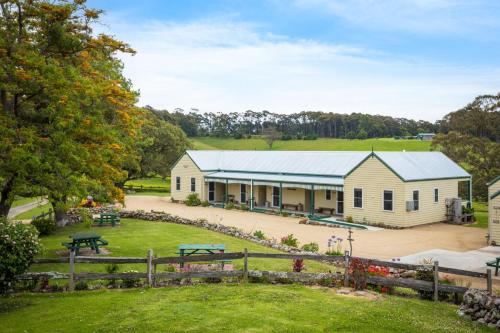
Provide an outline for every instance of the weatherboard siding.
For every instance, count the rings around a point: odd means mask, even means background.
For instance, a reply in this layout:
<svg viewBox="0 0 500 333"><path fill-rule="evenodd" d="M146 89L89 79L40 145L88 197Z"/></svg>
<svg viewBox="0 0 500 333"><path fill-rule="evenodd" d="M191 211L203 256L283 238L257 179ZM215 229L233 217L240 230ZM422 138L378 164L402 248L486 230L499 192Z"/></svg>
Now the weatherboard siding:
<svg viewBox="0 0 500 333"><path fill-rule="evenodd" d="M376 224L382 223L386 225L395 226L405 226L406 211L405 200L405 183L382 163L375 157L370 157L349 175L346 178L344 182L344 217L352 216L354 222ZM383 211L383 190L394 190L393 195L394 199L392 212ZM355 188L362 188L363 192L363 208L354 208L353 192Z"/></svg>
<svg viewBox="0 0 500 333"><path fill-rule="evenodd" d="M494 199L489 199L498 191L500 191L500 179L493 184L489 186L488 191L488 196L489 200L488 205L489 230L490 238L490 242L495 242L496 245L500 245L500 195L497 195Z"/></svg>
<svg viewBox="0 0 500 333"><path fill-rule="evenodd" d="M419 211L406 212L406 219L405 226L414 226L431 223L446 221L446 211L445 198L458 198L458 179L450 179L446 180L435 180L412 182L405 182L405 201L411 201L413 192L415 190L419 190ZM434 202L434 189L439 188L439 198L438 203ZM469 179L462 179L465 181Z"/></svg>
<svg viewBox="0 0 500 333"><path fill-rule="evenodd" d="M204 181L204 175L189 156L186 153L175 165L171 172L171 195L174 200L184 201L191 192L191 179L193 176L196 180L196 189L195 193L199 193L198 194L201 200L205 200L205 193L206 193ZM180 191L176 191L176 177L181 177L181 184Z"/></svg>

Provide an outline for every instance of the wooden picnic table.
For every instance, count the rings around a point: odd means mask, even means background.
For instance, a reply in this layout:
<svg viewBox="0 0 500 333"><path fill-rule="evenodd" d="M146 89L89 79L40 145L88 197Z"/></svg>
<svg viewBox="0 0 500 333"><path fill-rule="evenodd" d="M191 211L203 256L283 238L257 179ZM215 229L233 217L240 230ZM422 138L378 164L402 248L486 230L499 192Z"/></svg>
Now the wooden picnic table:
<svg viewBox="0 0 500 333"><path fill-rule="evenodd" d="M81 233L76 233L69 236L72 240L71 242L64 242L61 244L71 251L75 251L75 254L78 255L80 248L88 247L96 251L97 254L99 254L99 246L108 244L108 242L101 238L101 236L95 233L89 232L79 232Z"/></svg>
<svg viewBox="0 0 500 333"><path fill-rule="evenodd" d="M120 222L120 218L118 214L114 212L104 212L92 217L95 219L93 220L98 222L99 226L103 226L106 223L110 223L113 227L118 223Z"/></svg>
<svg viewBox="0 0 500 333"><path fill-rule="evenodd" d="M225 244L180 244L179 246L179 250L178 254L182 257L185 256L189 256L195 254L205 254L224 253L225 249ZM179 267L183 267L183 263L181 262ZM222 268L224 264L222 261Z"/></svg>

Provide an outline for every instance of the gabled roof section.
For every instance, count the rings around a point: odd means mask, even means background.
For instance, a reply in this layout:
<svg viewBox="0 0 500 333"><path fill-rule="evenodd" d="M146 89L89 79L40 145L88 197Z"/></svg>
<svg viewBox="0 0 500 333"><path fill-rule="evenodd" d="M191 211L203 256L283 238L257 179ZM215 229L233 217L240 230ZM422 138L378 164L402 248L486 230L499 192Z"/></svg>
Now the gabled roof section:
<svg viewBox="0 0 500 333"><path fill-rule="evenodd" d="M487 186L491 186L495 184L496 182L500 180L500 175L496 177L489 182L488 181Z"/></svg>
<svg viewBox="0 0 500 333"><path fill-rule="evenodd" d="M498 196L500 195L500 190L498 191L491 196L490 199L492 200Z"/></svg>
<svg viewBox="0 0 500 333"><path fill-rule="evenodd" d="M414 181L440 179L467 178L471 177L467 172L441 152L386 152L318 151L250 151L190 150L186 153L203 172L212 171L260 173L287 175L346 177L350 174L367 159L371 157L376 157L400 178L404 181Z"/></svg>
<svg viewBox="0 0 500 333"><path fill-rule="evenodd" d="M471 175L444 154L440 152L376 152L375 155L404 181L414 181L451 178L469 178Z"/></svg>
<svg viewBox="0 0 500 333"><path fill-rule="evenodd" d="M303 175L337 176L342 177L371 153L367 152L331 151L226 151L188 150L187 153L202 171L250 172L282 174Z"/></svg>

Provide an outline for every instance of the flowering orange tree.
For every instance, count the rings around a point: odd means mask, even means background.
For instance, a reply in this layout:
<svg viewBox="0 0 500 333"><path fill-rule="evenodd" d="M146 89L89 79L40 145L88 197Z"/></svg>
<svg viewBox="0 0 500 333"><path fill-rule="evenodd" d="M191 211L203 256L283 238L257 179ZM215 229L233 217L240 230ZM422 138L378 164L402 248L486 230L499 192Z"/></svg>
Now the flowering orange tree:
<svg viewBox="0 0 500 333"><path fill-rule="evenodd" d="M88 8L84 0L64 1L6 1L0 2L0 168L0 215L6 215L15 194L24 193L33 195L43 192L55 208L57 222L64 222L65 207L70 199L91 193L107 200L123 200L123 192L114 184L127 177L123 165L133 165L139 158L133 147L142 123L142 110L135 106L137 93L133 91L130 82L122 76L122 64L117 57L118 52L133 54L133 50L126 44L104 34L95 35L92 31L92 24L98 20L101 11Z"/></svg>

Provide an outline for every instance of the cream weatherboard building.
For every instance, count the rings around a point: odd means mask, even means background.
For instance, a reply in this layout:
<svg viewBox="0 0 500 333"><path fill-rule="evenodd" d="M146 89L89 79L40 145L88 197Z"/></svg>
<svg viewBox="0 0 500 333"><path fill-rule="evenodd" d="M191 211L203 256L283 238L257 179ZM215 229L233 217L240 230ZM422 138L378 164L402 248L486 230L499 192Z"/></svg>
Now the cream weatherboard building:
<svg viewBox="0 0 500 333"><path fill-rule="evenodd" d="M488 200L489 236L490 243L494 245L500 245L500 176L498 176L486 185L488 185Z"/></svg>
<svg viewBox="0 0 500 333"><path fill-rule="evenodd" d="M203 151L189 150L175 164L172 170L172 199L184 202L188 195L196 193L202 201L206 201L215 206L224 206L228 204L243 205L253 211L266 211L270 210L305 215L316 219L328 218L343 219L368 224L383 224L391 226L407 227L447 220L447 209L445 199L458 198L459 182L469 182L468 199L470 204L471 192L471 176L441 152L381 152L309 151Z"/></svg>

